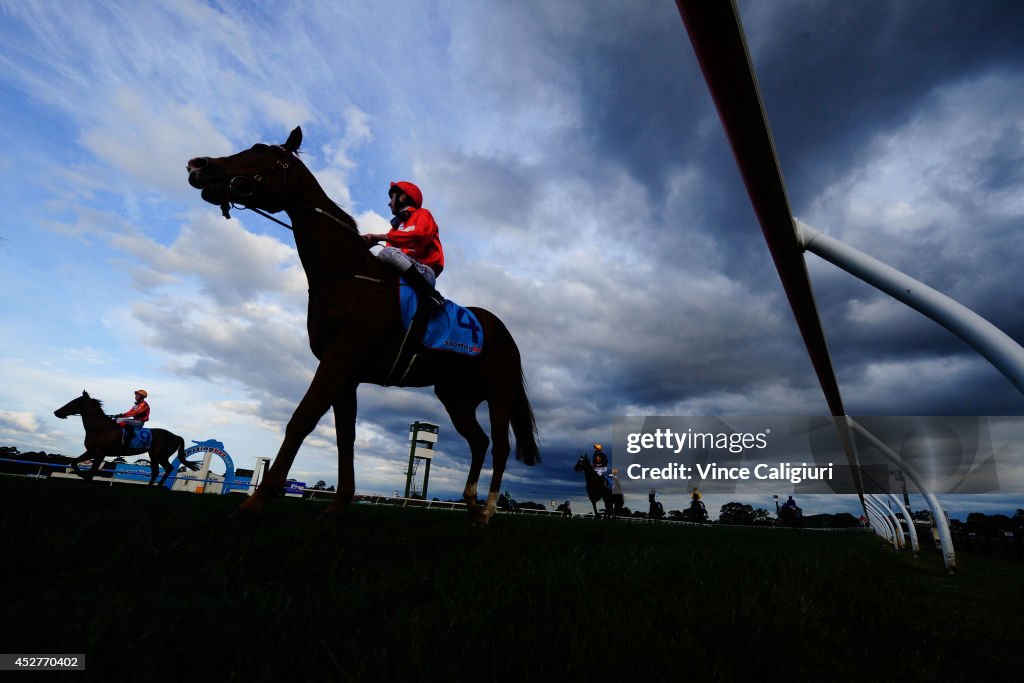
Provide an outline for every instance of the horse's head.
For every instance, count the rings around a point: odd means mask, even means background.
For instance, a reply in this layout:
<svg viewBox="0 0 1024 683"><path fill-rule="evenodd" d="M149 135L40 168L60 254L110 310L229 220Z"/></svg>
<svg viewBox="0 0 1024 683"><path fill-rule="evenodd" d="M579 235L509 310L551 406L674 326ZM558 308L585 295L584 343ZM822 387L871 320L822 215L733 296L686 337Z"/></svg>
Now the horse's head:
<svg viewBox="0 0 1024 683"><path fill-rule="evenodd" d="M589 464L589 461L586 455L580 455L578 460L574 467L574 472L580 472L585 470Z"/></svg>
<svg viewBox="0 0 1024 683"><path fill-rule="evenodd" d="M299 169L308 172L295 155L302 141L301 127L296 127L283 145L257 144L247 150L225 157L197 157L188 161L189 184L200 190L202 198L209 203L220 206L226 218L230 205L237 204L260 209L273 213L289 208L296 200L296 173Z"/></svg>
<svg viewBox="0 0 1024 683"><path fill-rule="evenodd" d="M90 397L86 391L83 391L81 396L77 397L63 406L54 411L54 415L61 419L65 419L71 415L80 415L85 407L87 401L97 401Z"/></svg>

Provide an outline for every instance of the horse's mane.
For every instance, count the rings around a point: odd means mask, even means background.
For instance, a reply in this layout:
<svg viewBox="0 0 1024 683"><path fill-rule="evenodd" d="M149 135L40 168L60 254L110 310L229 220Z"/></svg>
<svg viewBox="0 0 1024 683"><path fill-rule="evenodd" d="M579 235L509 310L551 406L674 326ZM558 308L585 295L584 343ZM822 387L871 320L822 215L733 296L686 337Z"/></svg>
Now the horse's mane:
<svg viewBox="0 0 1024 683"><path fill-rule="evenodd" d="M342 207L334 200L330 197L326 195L326 190L324 194L333 207L339 212L340 216L336 216L347 225L358 235L359 231L358 225L355 219ZM300 157L301 150L286 150L291 152L292 156L303 165L306 170L319 186L319 181Z"/></svg>
<svg viewBox="0 0 1024 683"><path fill-rule="evenodd" d="M103 406L103 402L99 399L95 398L90 395L86 395L81 397L87 401L95 403L102 411Z"/></svg>

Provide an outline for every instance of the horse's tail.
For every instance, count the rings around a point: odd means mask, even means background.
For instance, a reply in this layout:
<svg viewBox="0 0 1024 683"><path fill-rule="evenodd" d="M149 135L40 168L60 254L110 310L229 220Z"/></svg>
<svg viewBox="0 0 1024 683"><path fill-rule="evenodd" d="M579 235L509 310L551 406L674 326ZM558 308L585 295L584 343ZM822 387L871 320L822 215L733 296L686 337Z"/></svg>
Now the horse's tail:
<svg viewBox="0 0 1024 683"><path fill-rule="evenodd" d="M541 460L537 437L537 429L534 415L527 393L526 382L519 350L512 335L502 321L490 311L475 307L471 309L477 316L485 327L484 355L489 356L493 373L492 377L500 377L500 386L512 396L509 405L510 424L516 443L516 458L531 467Z"/></svg>
<svg viewBox="0 0 1024 683"><path fill-rule="evenodd" d="M519 383L517 394L512 403L510 421L512 429L516 442L516 458L523 461L526 465L531 466L539 462L541 458L537 441L537 429L535 419L527 393L525 377L520 364Z"/></svg>
<svg viewBox="0 0 1024 683"><path fill-rule="evenodd" d="M177 456L180 464L192 471L199 471L199 465L187 460L185 454L185 445L184 440L180 435L175 435L178 441Z"/></svg>

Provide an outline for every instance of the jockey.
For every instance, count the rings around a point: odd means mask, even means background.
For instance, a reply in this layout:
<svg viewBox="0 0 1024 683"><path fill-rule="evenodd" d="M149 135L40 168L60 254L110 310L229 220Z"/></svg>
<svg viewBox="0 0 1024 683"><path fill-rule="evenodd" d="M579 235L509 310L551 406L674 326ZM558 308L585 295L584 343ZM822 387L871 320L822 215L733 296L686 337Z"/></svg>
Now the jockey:
<svg viewBox="0 0 1024 683"><path fill-rule="evenodd" d="M139 389L134 392L135 403L132 408L125 412L114 416L118 421L117 425L125 429L125 443L130 445L132 438L134 429L143 426L145 422L149 420L150 416L150 407L146 400L148 393L145 389Z"/></svg>
<svg viewBox="0 0 1024 683"><path fill-rule="evenodd" d="M698 487L694 486L691 493L691 509L695 515L696 513L700 519L706 518L706 508L704 502L701 500L702 496Z"/></svg>
<svg viewBox="0 0 1024 683"><path fill-rule="evenodd" d="M444 268L444 257L437 224L429 210L422 207L422 192L415 184L405 181L391 182L389 190L389 206L394 217L391 221L392 228L387 234L367 234L362 236L370 247L382 241L387 244L377 255L379 260L398 270L417 295L417 299L429 315L444 306L444 299L435 289L436 279Z"/></svg>
<svg viewBox="0 0 1024 683"><path fill-rule="evenodd" d="M613 468L609 476L612 482L612 487L611 491L612 495L613 510L613 514L617 516L621 515L624 505L624 497L620 480L618 479L619 469Z"/></svg>
<svg viewBox="0 0 1024 683"><path fill-rule="evenodd" d="M789 496L787 500L782 507L791 509L796 512L798 512L801 510L797 505L795 501L792 496Z"/></svg>
<svg viewBox="0 0 1024 683"><path fill-rule="evenodd" d="M592 458L592 465L595 472L603 477L605 476L608 468L608 460L607 456L603 451L602 444L594 443L594 452Z"/></svg>

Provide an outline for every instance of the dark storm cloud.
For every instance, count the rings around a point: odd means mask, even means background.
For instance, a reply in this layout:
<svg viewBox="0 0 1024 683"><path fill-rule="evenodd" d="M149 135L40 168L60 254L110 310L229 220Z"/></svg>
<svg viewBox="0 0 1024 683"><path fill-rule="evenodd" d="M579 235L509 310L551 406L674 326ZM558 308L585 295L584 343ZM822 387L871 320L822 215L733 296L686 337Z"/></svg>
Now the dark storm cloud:
<svg viewBox="0 0 1024 683"><path fill-rule="evenodd" d="M912 118L920 102L945 83L974 78L983 73L1009 71L1019 73L1024 65L1024 6L1016 2L908 2L834 2L742 3L740 8L762 93L794 204L798 206L812 197L816 187L843 173L850 162L865 153L865 143L875 132Z"/></svg>

